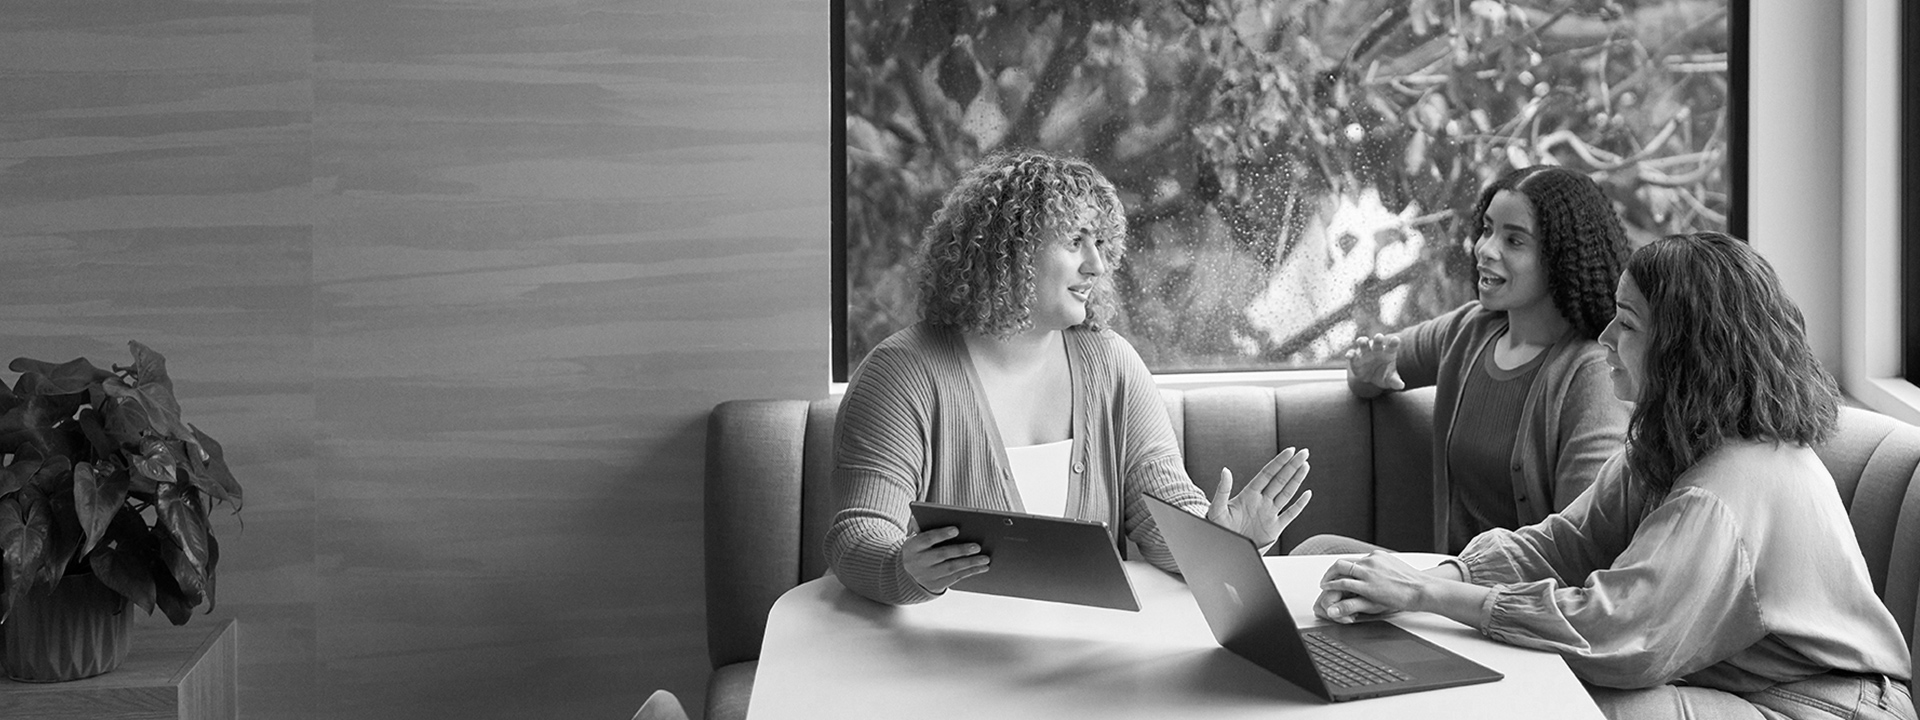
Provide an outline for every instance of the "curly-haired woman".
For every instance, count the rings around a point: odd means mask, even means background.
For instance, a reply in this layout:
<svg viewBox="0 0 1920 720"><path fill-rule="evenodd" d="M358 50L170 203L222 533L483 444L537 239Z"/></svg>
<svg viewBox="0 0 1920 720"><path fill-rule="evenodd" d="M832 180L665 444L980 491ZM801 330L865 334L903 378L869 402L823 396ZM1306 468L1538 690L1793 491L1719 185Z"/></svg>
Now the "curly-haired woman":
<svg viewBox="0 0 1920 720"><path fill-rule="evenodd" d="M928 601L959 581L990 568L975 546L951 542L954 528L912 528L908 504L915 500L1103 521L1125 533L1151 563L1173 571L1174 563L1141 495L1149 493L1237 530L1268 546L1305 506L1312 493L1295 494L1308 471L1307 451L1285 450L1229 499L1230 475L1224 470L1211 499L1189 479L1162 400L1145 365L1127 342L1104 326L1112 305L1108 273L1124 255L1125 215L1112 185L1087 163L1028 150L985 157L950 191L926 232L921 260L921 321L879 343L853 373L840 408L834 443L833 485L837 508L824 543L830 566L847 587L875 601L900 604Z"/></svg>
<svg viewBox="0 0 1920 720"><path fill-rule="evenodd" d="M1663 238L1632 253L1616 293L1618 312L1602 336L1615 394L1634 405L1626 449L1606 465L1594 487L1563 512L1520 530L1492 530L1474 539L1459 557L1423 574L1385 552L1333 563L1315 612L1342 623L1389 610L1425 610L1471 625L1495 640L1560 653L1609 717L1620 718L1916 718L1908 687L1911 657L1897 622L1878 598L1835 482L1810 446L1826 440L1835 424L1838 391L1805 342L1802 314L1782 290L1771 266L1743 242L1718 233Z"/></svg>
<svg viewBox="0 0 1920 720"><path fill-rule="evenodd" d="M1397 333L1357 337L1348 352L1348 386L1362 398L1409 387L1436 386L1432 462L1435 548L1455 553L1482 530L1530 525L1567 506L1596 478L1601 464L1621 447L1629 409L1610 395L1598 335L1614 315L1611 294L1628 247L1625 233L1602 189L1588 176L1562 167L1534 166L1509 172L1483 191L1474 216L1478 300ZM1349 552L1369 547L1344 538L1321 536L1303 542L1294 553Z"/></svg>

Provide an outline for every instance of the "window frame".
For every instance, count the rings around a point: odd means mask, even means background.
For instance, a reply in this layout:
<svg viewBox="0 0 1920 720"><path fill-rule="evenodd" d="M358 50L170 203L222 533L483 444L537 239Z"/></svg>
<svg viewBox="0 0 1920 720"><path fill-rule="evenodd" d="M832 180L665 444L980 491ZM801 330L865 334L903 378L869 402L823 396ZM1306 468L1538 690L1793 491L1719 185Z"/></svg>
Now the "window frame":
<svg viewBox="0 0 1920 720"><path fill-rule="evenodd" d="M1920 171L1920 157L1907 157L1909 152L1886 153L1885 139L1900 141L1902 129L1920 122L1911 112L1903 119L1903 106L1920 107L1920 98L1906 92L1912 81L1902 81L1897 60L1920 49L1903 47L1902 36L1917 38L1906 25L1920 22L1920 17L1902 13L1898 0L1847 0L1843 10L1843 103L1841 276L1829 279L1840 289L1842 321L1842 388L1849 396L1867 407L1912 423L1920 423L1920 388L1909 380L1902 349L1920 341L1920 310L1920 281L1902 282L1915 276L1916 253L1901 253L1903 234L1920 231L1920 203L1903 208L1901 193L1902 181ZM1907 352L1904 357L1920 362L1920 353ZM1887 67L1887 58L1897 59L1893 67Z"/></svg>

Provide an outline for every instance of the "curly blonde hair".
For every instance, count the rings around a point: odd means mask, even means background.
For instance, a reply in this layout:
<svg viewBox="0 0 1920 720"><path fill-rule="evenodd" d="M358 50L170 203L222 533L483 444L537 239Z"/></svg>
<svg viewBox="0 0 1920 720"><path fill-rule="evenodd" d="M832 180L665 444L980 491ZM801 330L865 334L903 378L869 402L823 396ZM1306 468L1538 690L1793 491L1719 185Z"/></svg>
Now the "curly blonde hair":
<svg viewBox="0 0 1920 720"><path fill-rule="evenodd" d="M948 194L925 232L919 263L921 317L927 324L1006 338L1032 327L1034 259L1046 243L1059 241L1085 205L1096 209L1094 240L1104 241L1101 253L1109 268L1116 267L1125 253L1125 214L1113 185L1085 161L1029 150L1016 150L991 153L966 173ZM1110 279L1101 277L1089 298L1087 319L1077 327L1101 329L1113 312L1115 301Z"/></svg>

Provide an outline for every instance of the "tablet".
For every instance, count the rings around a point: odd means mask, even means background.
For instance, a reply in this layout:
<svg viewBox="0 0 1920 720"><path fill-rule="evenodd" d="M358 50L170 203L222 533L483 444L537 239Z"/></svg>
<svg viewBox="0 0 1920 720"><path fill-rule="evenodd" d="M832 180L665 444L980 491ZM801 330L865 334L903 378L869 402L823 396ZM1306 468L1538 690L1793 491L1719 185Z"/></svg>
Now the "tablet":
<svg viewBox="0 0 1920 720"><path fill-rule="evenodd" d="M1136 596L1123 568L1115 541L1102 522L915 502L910 507L919 528L926 530L953 525L960 533L952 542L977 542L991 562L989 571L961 580L950 589L957 590L1132 611L1139 611Z"/></svg>

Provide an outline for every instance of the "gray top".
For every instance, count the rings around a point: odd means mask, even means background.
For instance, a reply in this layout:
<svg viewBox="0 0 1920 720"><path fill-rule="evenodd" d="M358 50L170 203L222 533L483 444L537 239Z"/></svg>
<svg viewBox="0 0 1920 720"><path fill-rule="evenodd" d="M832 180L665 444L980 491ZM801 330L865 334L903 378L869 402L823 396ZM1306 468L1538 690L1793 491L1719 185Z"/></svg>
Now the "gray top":
<svg viewBox="0 0 1920 720"><path fill-rule="evenodd" d="M1496 342L1489 342L1477 357L1464 384L1457 421L1448 449L1449 476L1457 480L1452 483L1452 520L1447 551L1457 554L1473 537L1488 529L1519 527L1513 483L1507 481L1520 417L1531 382L1547 354L1542 352L1513 369L1499 369L1494 360Z"/></svg>

